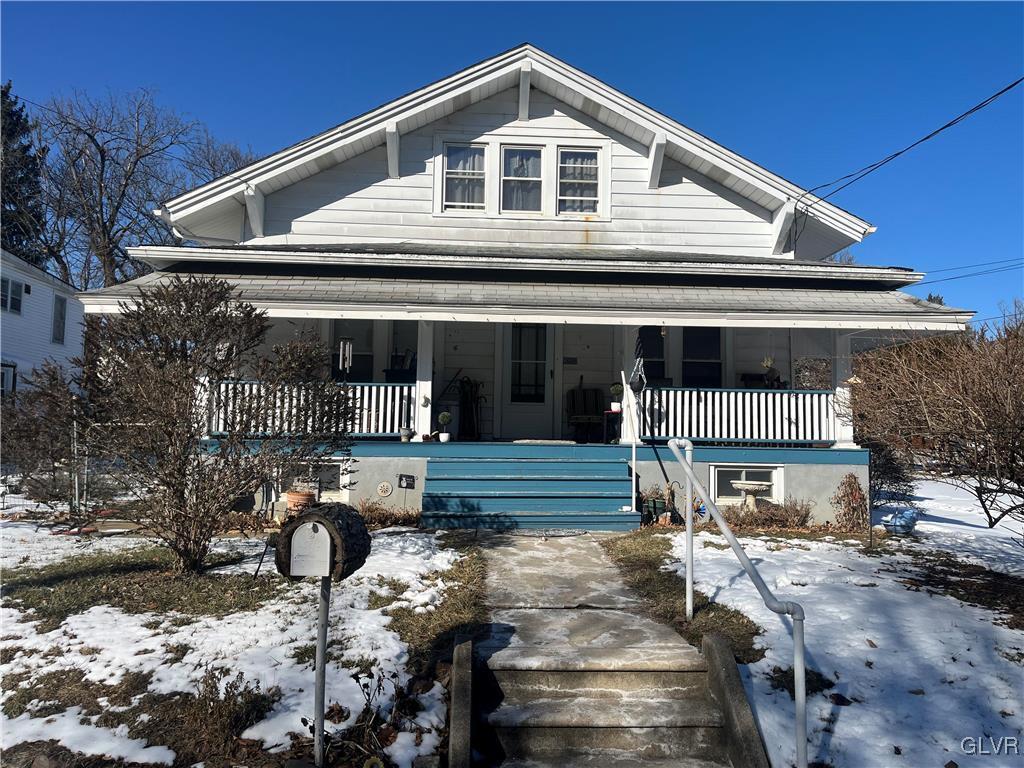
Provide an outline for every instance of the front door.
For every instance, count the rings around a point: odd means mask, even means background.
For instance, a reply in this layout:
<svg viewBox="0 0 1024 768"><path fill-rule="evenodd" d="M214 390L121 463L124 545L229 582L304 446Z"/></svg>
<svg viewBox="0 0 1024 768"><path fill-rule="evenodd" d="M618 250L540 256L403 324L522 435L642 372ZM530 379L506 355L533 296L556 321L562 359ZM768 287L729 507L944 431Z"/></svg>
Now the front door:
<svg viewBox="0 0 1024 768"><path fill-rule="evenodd" d="M554 327L548 324L515 324L506 326L504 334L503 394L502 401L501 437L505 439L548 439L554 437Z"/></svg>

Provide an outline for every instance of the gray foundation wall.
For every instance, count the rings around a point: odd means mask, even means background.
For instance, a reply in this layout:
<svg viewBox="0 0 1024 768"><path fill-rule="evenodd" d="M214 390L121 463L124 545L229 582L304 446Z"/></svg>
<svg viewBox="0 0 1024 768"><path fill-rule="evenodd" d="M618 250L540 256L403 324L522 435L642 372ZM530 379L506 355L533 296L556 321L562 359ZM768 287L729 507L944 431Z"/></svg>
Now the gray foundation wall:
<svg viewBox="0 0 1024 768"><path fill-rule="evenodd" d="M858 479L863 489L867 492L869 477L868 465L859 464L801 464L786 463L777 465L781 467L784 497L813 502L812 517L815 523L834 521L835 513L831 504L831 498L835 493L842 478L851 471ZM651 485L663 485L669 482L677 482L681 488L685 480L684 471L668 454L663 462L651 461L638 461L639 484L641 489ZM694 467L700 482L710 490L710 471L713 464L725 465L729 462L695 462Z"/></svg>

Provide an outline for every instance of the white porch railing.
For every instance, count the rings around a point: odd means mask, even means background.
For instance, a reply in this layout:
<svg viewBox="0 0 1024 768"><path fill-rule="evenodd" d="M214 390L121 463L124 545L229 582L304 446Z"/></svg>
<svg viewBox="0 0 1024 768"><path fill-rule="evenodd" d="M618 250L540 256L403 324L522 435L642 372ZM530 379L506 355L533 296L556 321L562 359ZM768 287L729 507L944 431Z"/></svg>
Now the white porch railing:
<svg viewBox="0 0 1024 768"><path fill-rule="evenodd" d="M353 408L349 423L343 424L340 414L336 419L329 414L316 413L302 385L281 388L278 392L276 406L262 427L257 426L255 432L267 434L302 434L308 432L314 423L331 431L348 430L351 434L361 436L398 436L403 427L412 427L412 415L415 390L415 384L348 383L353 400ZM237 408L248 398L264 397L264 384L256 381L229 380L218 382L215 393L211 393L211 403L208 427L211 437L231 430Z"/></svg>
<svg viewBox="0 0 1024 768"><path fill-rule="evenodd" d="M837 421L834 392L829 390L779 390L648 388L641 395L641 433L644 438L671 438L684 436L690 439L753 442L831 443L837 441Z"/></svg>

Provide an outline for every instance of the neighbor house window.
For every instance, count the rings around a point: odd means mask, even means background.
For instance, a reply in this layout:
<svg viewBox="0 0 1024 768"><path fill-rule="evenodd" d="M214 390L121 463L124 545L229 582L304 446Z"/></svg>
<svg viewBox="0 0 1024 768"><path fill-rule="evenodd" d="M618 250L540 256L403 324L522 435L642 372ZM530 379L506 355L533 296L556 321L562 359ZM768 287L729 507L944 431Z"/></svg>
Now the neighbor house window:
<svg viewBox="0 0 1024 768"><path fill-rule="evenodd" d="M67 309L67 301L66 297L60 296L55 296L54 299L52 325L52 342L63 345L65 341L66 313Z"/></svg>
<svg viewBox="0 0 1024 768"><path fill-rule="evenodd" d="M24 291L24 284L7 278L2 278L0 281L0 309L14 313L20 314L22 309L22 299Z"/></svg>
<svg viewBox="0 0 1024 768"><path fill-rule="evenodd" d="M16 385L16 365L9 363L2 363L0 366L0 394L6 395L15 391Z"/></svg>
<svg viewBox="0 0 1024 768"><path fill-rule="evenodd" d="M773 466L712 466L712 484L715 504L739 504L742 500L744 494L733 486L733 482L749 482L764 483L769 486L766 491L757 493L757 497L778 503L782 501L781 477L782 471L781 467Z"/></svg>
<svg viewBox="0 0 1024 768"><path fill-rule="evenodd" d="M559 149L558 176L558 213L565 214L596 213L598 209L599 181L599 152L595 150L571 149Z"/></svg>
<svg viewBox="0 0 1024 768"><path fill-rule="evenodd" d="M485 170L485 148L480 145L458 144L446 144L445 148L444 163L444 210L485 210L486 175Z"/></svg>
<svg viewBox="0 0 1024 768"><path fill-rule="evenodd" d="M501 206L503 211L541 212L542 208L542 152L540 148L518 147L502 147L502 173Z"/></svg>
<svg viewBox="0 0 1024 768"><path fill-rule="evenodd" d="M683 331L683 356L681 376L682 387L707 388L720 388L722 384L721 332L719 328L707 327L685 327Z"/></svg>

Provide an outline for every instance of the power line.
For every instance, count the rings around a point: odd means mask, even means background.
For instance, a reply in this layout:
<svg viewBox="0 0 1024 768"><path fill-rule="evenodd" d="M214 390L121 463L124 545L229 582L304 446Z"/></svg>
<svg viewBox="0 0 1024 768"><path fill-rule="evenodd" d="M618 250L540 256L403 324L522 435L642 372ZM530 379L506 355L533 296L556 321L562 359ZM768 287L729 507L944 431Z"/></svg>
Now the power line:
<svg viewBox="0 0 1024 768"><path fill-rule="evenodd" d="M996 274L1013 271L1017 271L1024 263L1017 265L979 271L971 273L932 280L916 283L915 287L956 280L985 275Z"/></svg>
<svg viewBox="0 0 1024 768"><path fill-rule="evenodd" d="M900 150L894 152L882 159L827 183L819 185L802 193L795 203L799 205L803 198L820 190L842 184L840 186L806 206L802 212L804 216L805 226L796 231L796 215L791 226L793 230L792 238L794 246L806 226L806 219L814 206L867 176L914 148L956 125L975 113L983 109L1014 88L1024 82L1024 77L1021 77L933 131Z"/></svg>
<svg viewBox="0 0 1024 768"><path fill-rule="evenodd" d="M1024 263L1020 258L1012 258L1003 260L977 263L971 264L967 264L960 266L945 268L937 270L927 270L928 275L934 274L985 266L1012 263Z"/></svg>

